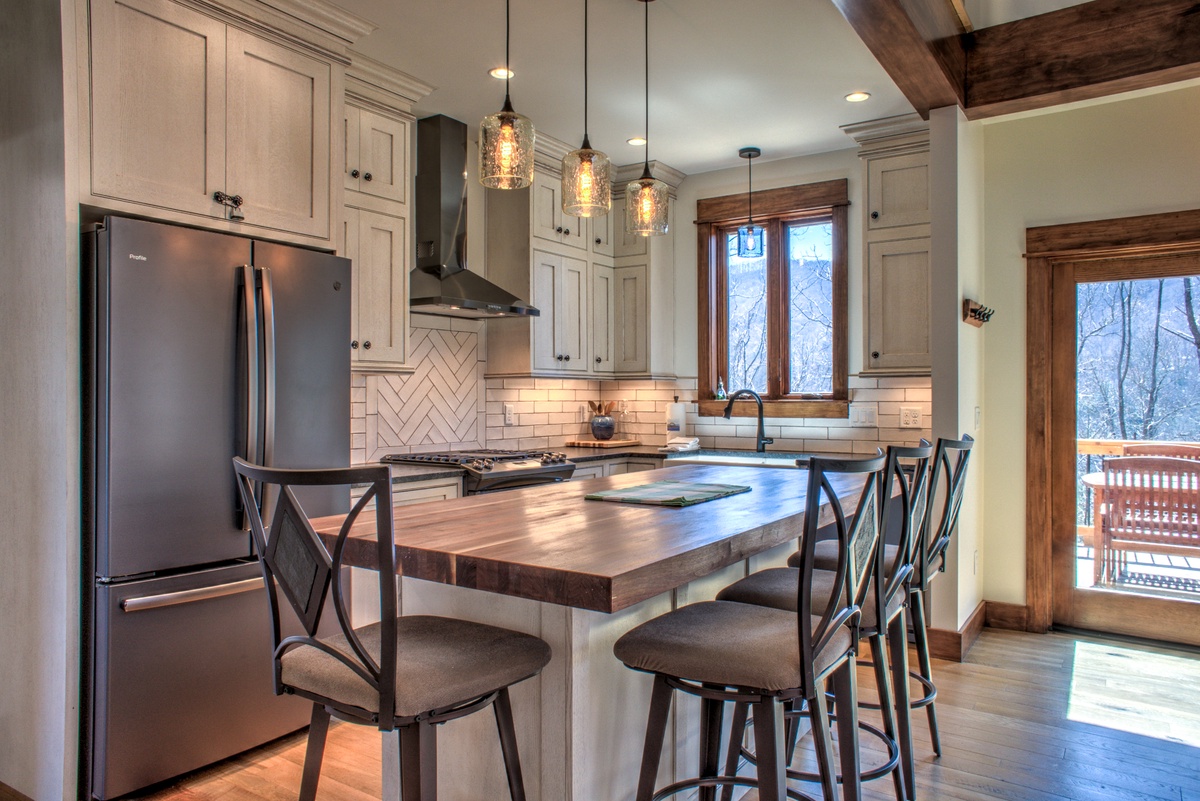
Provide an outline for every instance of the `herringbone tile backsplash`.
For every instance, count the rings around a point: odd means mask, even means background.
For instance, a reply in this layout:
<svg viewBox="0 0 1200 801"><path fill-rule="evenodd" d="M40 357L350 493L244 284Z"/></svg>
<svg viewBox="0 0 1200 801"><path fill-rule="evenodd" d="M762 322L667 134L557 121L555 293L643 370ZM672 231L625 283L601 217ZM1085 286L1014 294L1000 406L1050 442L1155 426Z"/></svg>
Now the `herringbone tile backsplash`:
<svg viewBox="0 0 1200 801"><path fill-rule="evenodd" d="M410 329L409 360L415 370L409 374L355 375L352 391L352 463L376 461L387 453L412 452L449 448L478 448L484 446L484 405L483 360L479 322L445 320L431 323L448 327L414 327Z"/></svg>

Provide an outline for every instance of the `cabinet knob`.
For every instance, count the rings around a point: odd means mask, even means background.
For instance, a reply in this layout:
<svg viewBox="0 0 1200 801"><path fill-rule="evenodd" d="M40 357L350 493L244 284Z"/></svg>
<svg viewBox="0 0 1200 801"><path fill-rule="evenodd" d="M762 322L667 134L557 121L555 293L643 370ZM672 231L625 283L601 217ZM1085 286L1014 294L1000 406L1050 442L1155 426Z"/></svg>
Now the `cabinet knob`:
<svg viewBox="0 0 1200 801"><path fill-rule="evenodd" d="M563 357L564 361L569 362L571 357L568 355L566 355Z"/></svg>
<svg viewBox="0 0 1200 801"><path fill-rule="evenodd" d="M879 219L880 215L878 211L872 211L870 214L871 219L875 220Z"/></svg>
<svg viewBox="0 0 1200 801"><path fill-rule="evenodd" d="M352 340L351 344L351 348L352 350L356 350L359 348L359 344L357 340Z"/></svg>
<svg viewBox="0 0 1200 801"><path fill-rule="evenodd" d="M561 230L563 234L568 235L570 234L570 230L569 228L565 228Z"/></svg>
<svg viewBox="0 0 1200 801"><path fill-rule="evenodd" d="M871 355L873 359L877 359L880 357L880 353L877 351L873 351Z"/></svg>
<svg viewBox="0 0 1200 801"><path fill-rule="evenodd" d="M595 357L595 362L598 364L602 363L602 359L599 355Z"/></svg>
<svg viewBox="0 0 1200 801"><path fill-rule="evenodd" d="M557 354L559 355L556 355L556 360L561 362L563 360L563 356L561 354Z"/></svg>
<svg viewBox="0 0 1200 801"><path fill-rule="evenodd" d="M368 340L364 341L363 345L364 349L368 350L372 347L372 343Z"/></svg>
<svg viewBox="0 0 1200 801"><path fill-rule="evenodd" d="M563 233L564 229L560 226L559 226L555 229L557 234L558 232L559 234Z"/></svg>
<svg viewBox="0 0 1200 801"><path fill-rule="evenodd" d="M370 172L366 172L363 176L363 179L368 182L372 181L373 176Z"/></svg>
<svg viewBox="0 0 1200 801"><path fill-rule="evenodd" d="M350 171L350 176L353 178L357 178L360 176L360 172L358 169L354 169Z"/></svg>
<svg viewBox="0 0 1200 801"><path fill-rule="evenodd" d="M596 245L601 245L602 243L602 239L598 237L594 240Z"/></svg>

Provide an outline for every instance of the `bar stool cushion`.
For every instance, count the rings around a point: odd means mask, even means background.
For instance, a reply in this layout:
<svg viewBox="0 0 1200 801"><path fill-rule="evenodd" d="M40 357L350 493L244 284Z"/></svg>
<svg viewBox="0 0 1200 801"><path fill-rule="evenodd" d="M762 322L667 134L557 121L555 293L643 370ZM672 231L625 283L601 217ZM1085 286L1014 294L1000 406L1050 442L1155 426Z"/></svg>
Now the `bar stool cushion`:
<svg viewBox="0 0 1200 801"><path fill-rule="evenodd" d="M817 541L814 548L814 570L836 571L838 555L839 544L835 539ZM889 574L900 550L894 545L885 545L885 570ZM793 567L799 567L801 556L799 552L791 555L788 559L788 566Z"/></svg>
<svg viewBox="0 0 1200 801"><path fill-rule="evenodd" d="M768 607L720 601L691 604L653 619L627 632L614 644L614 655L631 668L709 683L774 691L801 688L800 653L796 613ZM851 648L849 629L840 626L836 634L815 660L815 672L822 673ZM820 617L813 616L810 623L814 628L820 624Z"/></svg>
<svg viewBox="0 0 1200 801"><path fill-rule="evenodd" d="M799 568L765 568L723 589L717 596L717 600L764 606L786 610L794 613L797 609L797 589L799 578ZM812 588L813 611L823 612L832 594L836 573L824 570L814 570ZM876 621L874 592L867 592L862 611L862 624L867 627L874 627ZM889 603L889 618L896 613L905 601L905 593L898 593Z"/></svg>
<svg viewBox="0 0 1200 801"><path fill-rule="evenodd" d="M397 617L397 658L395 718L409 717L472 700L536 674L550 661L550 646L537 637L489 625L445 617L413 615ZM379 713L379 695L368 683L335 658L314 647L301 645L285 653L280 660L282 684ZM366 650L378 662L380 654L380 623L354 629ZM340 633L320 640L347 655L354 654L345 635Z"/></svg>

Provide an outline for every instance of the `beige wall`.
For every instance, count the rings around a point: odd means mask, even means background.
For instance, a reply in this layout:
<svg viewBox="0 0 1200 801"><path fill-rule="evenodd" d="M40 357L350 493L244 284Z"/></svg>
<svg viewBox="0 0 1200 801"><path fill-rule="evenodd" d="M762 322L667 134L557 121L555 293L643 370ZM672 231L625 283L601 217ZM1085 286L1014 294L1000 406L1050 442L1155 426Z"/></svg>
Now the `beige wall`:
<svg viewBox="0 0 1200 801"><path fill-rule="evenodd" d="M984 427L988 443L985 459L984 595L987 599L1021 604L1025 602L1025 370L1025 265L1022 255L1027 227L1200 208L1200 83L1193 82L1180 88L1132 98L993 122L984 126L986 227L984 259L985 304L998 310L985 329Z"/></svg>
<svg viewBox="0 0 1200 801"><path fill-rule="evenodd" d="M5 4L0 24L0 72L7 80L0 98L0 242L4 242L0 302L0 562L4 567L0 600L0 781L38 801L75 797L79 637L79 477L79 361L77 212L68 210L67 198L76 196L65 156L70 121L64 119L63 39L71 40L69 15L64 38L58 2L19 2Z"/></svg>

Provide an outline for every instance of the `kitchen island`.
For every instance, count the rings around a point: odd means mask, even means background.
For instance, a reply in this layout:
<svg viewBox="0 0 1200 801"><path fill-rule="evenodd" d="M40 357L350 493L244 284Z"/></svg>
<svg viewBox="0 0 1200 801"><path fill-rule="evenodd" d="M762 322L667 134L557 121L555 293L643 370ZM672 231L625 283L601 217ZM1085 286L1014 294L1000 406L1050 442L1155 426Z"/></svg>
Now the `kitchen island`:
<svg viewBox="0 0 1200 801"><path fill-rule="evenodd" d="M633 626L684 604L712 598L721 588L754 570L782 563L794 549L803 524L807 472L717 465L690 465L402 507L395 512L395 536L403 613L456 616L535 634L549 642L555 656L540 676L513 688L513 700L529 801L624 801L633 797L641 754L651 677L627 669L611 655L614 641ZM444 801L508 798L493 721L479 714L446 725L439 734L439 791ZM682 508L584 500L586 494L604 489L629 488L665 479L750 486L748 492ZM677 703L662 768L663 782L695 773L698 703L687 697ZM373 521L365 520L352 533L345 552L346 564L375 569ZM395 746L385 737L385 796L398 768ZM850 479L834 486L851 512L861 483ZM340 517L313 520L317 531L328 538L336 535Z"/></svg>

